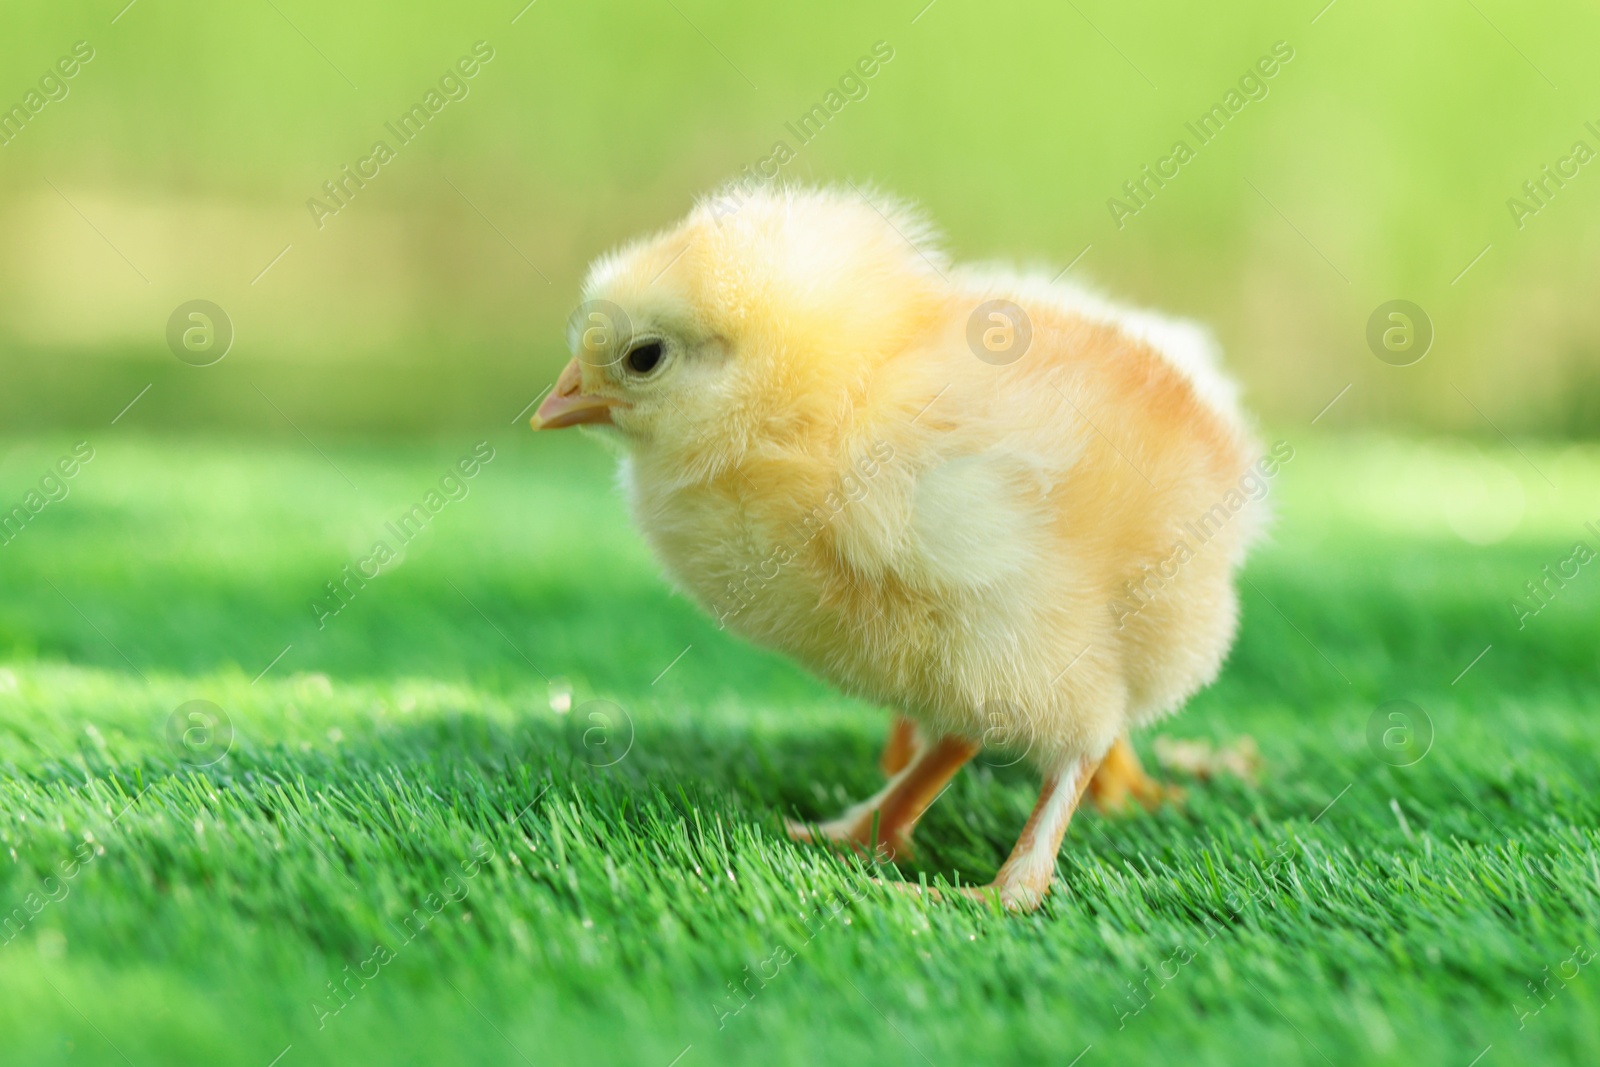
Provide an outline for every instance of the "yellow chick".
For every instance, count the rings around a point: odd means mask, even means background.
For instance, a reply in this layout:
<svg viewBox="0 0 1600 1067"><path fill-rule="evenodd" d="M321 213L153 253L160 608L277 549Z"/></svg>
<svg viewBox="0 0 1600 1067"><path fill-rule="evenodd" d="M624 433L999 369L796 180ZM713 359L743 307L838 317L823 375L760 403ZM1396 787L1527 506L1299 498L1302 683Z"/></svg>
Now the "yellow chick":
<svg viewBox="0 0 1600 1067"><path fill-rule="evenodd" d="M535 429L587 424L621 448L621 479L635 522L676 584L738 635L789 655L847 693L898 711L882 762L889 781L876 795L821 826L789 825L795 838L821 837L891 854L906 851L914 824L966 761L985 746L1023 754L1044 779L1036 807L992 885L962 891L1031 910L1048 891L1066 827L1086 788L1108 805L1160 796L1127 744L1128 732L1170 713L1217 675L1237 628L1234 572L1260 523L1257 487L1274 457L1260 457L1206 333L1194 325L1124 308L1040 276L951 264L917 212L851 191L789 189L706 199L679 224L596 261L568 338L575 355L531 422Z"/></svg>

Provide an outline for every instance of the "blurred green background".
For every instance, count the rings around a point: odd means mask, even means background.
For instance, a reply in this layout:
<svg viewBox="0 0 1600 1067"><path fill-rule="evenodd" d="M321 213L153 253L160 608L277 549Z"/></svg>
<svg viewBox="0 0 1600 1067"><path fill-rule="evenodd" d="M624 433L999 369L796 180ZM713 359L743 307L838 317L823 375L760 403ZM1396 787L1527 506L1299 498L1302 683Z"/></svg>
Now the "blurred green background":
<svg viewBox="0 0 1600 1067"><path fill-rule="evenodd" d="M1438 0L1393 7L1360 0L1214 5L997 3L742 5L686 0L616 4L557 0L330 6L301 1L32 3L8 4L0 47L0 108L19 103L79 40L95 54L0 152L0 419L17 429L103 426L147 383L154 386L127 419L145 426L402 434L509 422L560 367L563 323L588 261L619 241L677 218L700 193L788 143L787 181L869 181L927 207L958 258L1007 258L1065 267L1118 296L1211 322L1266 422L1301 425L1352 384L1321 426L1578 435L1600 430L1600 165L1588 164L1519 228L1506 202L1583 140L1600 150L1600 76L1592 62L1600 11L1576 0L1524 7L1501 0ZM1372 309L1396 297L1419 303L1437 328L1432 352L1411 368L1379 363L1363 339ZM179 364L165 346L167 317L193 298L223 306L238 335L226 359L206 369ZM1295 54L1213 142L1201 147L1185 129L1282 40ZM480 40L495 56L409 145L385 130ZM881 40L894 56L807 145L787 128ZM1106 202L1184 137L1198 153L1144 210L1117 227ZM305 203L383 138L397 155L320 230Z"/></svg>

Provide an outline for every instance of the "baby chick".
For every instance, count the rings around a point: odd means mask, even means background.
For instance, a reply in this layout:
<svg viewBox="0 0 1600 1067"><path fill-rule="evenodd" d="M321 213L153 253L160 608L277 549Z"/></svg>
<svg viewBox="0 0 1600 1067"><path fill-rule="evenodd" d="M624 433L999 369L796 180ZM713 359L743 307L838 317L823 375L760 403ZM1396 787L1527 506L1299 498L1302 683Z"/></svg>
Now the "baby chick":
<svg viewBox="0 0 1600 1067"><path fill-rule="evenodd" d="M1232 577L1259 523L1247 485L1257 453L1208 336L1196 326L1118 307L1042 277L951 264L917 213L868 201L860 192L778 190L703 201L679 224L596 261L568 338L575 355L531 422L535 429L587 424L621 448L621 477L634 520L675 582L731 630L792 657L848 693L899 711L884 758L887 785L834 821L789 830L891 853L905 851L914 824L966 761L985 746L1022 753L1044 779L1037 804L992 886L962 890L1029 910L1047 893L1066 826L1087 787L1108 804L1159 796L1126 742L1129 731L1172 712L1216 675L1234 636L1238 607Z"/></svg>

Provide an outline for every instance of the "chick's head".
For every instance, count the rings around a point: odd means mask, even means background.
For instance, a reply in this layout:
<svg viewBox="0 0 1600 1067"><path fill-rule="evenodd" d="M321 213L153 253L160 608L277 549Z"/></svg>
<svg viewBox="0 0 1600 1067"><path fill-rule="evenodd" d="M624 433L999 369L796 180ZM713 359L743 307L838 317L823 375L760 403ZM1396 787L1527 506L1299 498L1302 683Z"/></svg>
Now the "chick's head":
<svg viewBox="0 0 1600 1067"><path fill-rule="evenodd" d="M841 414L862 401L874 365L905 343L939 299L937 267L904 236L927 238L920 221L895 207L887 214L858 196L826 191L744 193L734 207L720 195L702 202L679 225L602 257L591 267L581 303L569 322L570 361L531 423L537 430L584 424L599 429L628 449L707 474L761 448L802 447L823 428L839 426Z"/></svg>
<svg viewBox="0 0 1600 1067"><path fill-rule="evenodd" d="M687 258L688 245L680 241L675 248L660 239L639 243L601 261L592 269L584 300L568 320L568 344L572 358L532 421L537 430L579 425L600 426L629 448L671 439L683 424L704 422L731 404L730 345L724 330L709 318L682 277L664 277L662 269L674 257Z"/></svg>

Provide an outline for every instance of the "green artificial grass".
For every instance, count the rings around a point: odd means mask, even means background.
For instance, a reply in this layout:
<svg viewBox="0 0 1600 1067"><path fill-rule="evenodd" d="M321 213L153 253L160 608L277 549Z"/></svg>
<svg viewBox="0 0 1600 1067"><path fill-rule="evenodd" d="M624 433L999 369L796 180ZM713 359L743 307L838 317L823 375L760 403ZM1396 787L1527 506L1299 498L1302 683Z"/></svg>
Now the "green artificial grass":
<svg viewBox="0 0 1600 1067"><path fill-rule="evenodd" d="M934 905L875 888L871 876L979 881L995 873L1034 799L1025 769L975 762L925 818L918 861L895 872L785 840L782 815L823 816L873 788L885 716L732 639L668 589L625 521L604 453L575 435L497 434L494 456L395 561L320 625L312 601L473 449L474 439L404 447L141 437L111 426L90 436L96 457L0 553L0 1027L7 1064L679 1064L1241 1063L1441 1065L1600 1062L1600 860L1596 837L1600 572L1587 565L1521 630L1508 602L1600 524L1600 452L1588 447L1499 449L1306 436L1273 490L1281 522L1247 569L1242 634L1223 677L1159 732L1225 744L1249 735L1263 754L1260 781L1184 779L1186 805L1118 818L1081 813L1060 856L1058 889L1036 914L1016 918L967 901ZM1431 723L1431 748L1407 767L1367 740L1377 707L1411 700ZM77 440L56 436L0 442L2 502L20 498ZM232 732L188 715L191 700L222 708Z"/></svg>

